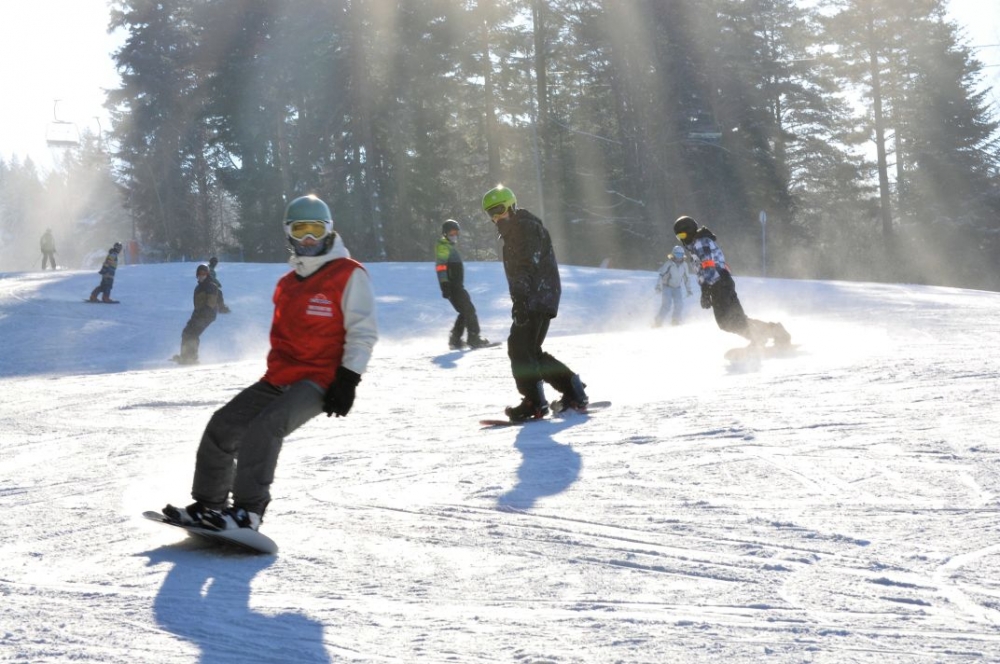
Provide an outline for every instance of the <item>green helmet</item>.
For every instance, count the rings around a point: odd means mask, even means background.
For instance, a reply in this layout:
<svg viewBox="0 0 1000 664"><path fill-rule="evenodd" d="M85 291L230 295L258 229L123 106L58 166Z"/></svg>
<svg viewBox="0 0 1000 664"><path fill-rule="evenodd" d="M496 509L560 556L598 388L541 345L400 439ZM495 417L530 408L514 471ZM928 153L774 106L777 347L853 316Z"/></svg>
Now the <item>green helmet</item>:
<svg viewBox="0 0 1000 664"><path fill-rule="evenodd" d="M334 226L331 213L326 203L313 194L293 199L286 208L284 216L283 226L293 252L300 256L311 256L327 254L334 245ZM307 237L319 242L302 244Z"/></svg>
<svg viewBox="0 0 1000 664"><path fill-rule="evenodd" d="M498 214L502 212L516 207L516 198L513 192L501 184L490 190L484 195L482 203L483 210L492 216L492 214ZM497 212L491 212L492 208L497 208L502 205L504 209Z"/></svg>

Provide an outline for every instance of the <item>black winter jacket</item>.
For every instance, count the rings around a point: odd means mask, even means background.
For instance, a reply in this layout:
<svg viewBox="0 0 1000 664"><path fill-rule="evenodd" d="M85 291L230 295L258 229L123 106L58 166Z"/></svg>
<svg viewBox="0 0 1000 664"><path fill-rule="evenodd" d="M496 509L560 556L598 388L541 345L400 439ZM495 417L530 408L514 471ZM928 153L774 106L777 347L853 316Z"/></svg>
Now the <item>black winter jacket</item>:
<svg viewBox="0 0 1000 664"><path fill-rule="evenodd" d="M503 242L503 261L514 312L521 311L545 313L553 319L557 315L561 291L561 285L556 258L553 249L550 236L540 219L525 209L517 209L513 215L496 223Z"/></svg>
<svg viewBox="0 0 1000 664"><path fill-rule="evenodd" d="M193 300L194 308L191 319L211 322L215 320L219 306L219 290L210 276L198 283L193 292Z"/></svg>

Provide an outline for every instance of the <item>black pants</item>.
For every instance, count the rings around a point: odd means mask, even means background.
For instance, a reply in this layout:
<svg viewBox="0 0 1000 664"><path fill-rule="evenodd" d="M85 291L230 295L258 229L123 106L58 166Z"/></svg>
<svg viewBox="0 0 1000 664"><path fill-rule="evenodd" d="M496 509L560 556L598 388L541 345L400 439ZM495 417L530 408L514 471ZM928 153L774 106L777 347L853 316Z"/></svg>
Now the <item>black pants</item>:
<svg viewBox="0 0 1000 664"><path fill-rule="evenodd" d="M53 270L57 269L56 262L54 256L55 252L44 252L43 250L42 268L40 269L45 270L48 263L50 263Z"/></svg>
<svg viewBox="0 0 1000 664"><path fill-rule="evenodd" d="M712 299L713 311L717 323L720 329L739 335L753 342L760 343L768 336L771 324L752 319L746 315L737 295L734 281L728 272L722 272L721 278L714 284L709 287Z"/></svg>
<svg viewBox="0 0 1000 664"><path fill-rule="evenodd" d="M463 287L453 291L449 300L458 315L451 331L451 337L454 339L461 339L467 328L468 334L469 339L478 337L480 333L480 327L477 315L476 310L467 291Z"/></svg>
<svg viewBox="0 0 1000 664"><path fill-rule="evenodd" d="M211 317L205 316L192 316L181 333L181 358L188 360L197 360L200 343L200 336L215 319L214 313Z"/></svg>
<svg viewBox="0 0 1000 664"><path fill-rule="evenodd" d="M310 420L323 412L323 390L312 381L302 380L283 389L261 381L249 386L214 413L204 431L198 450L192 492L193 498L217 509L224 507L231 493L234 504L262 515L270 499L270 489L284 438Z"/></svg>
<svg viewBox="0 0 1000 664"><path fill-rule="evenodd" d="M542 350L542 344L545 340L551 319L548 314L532 312L520 319L516 319L512 325L508 339L508 354L518 392L523 396L534 399L538 393L538 382L543 381L561 393L566 393L572 390L571 380L573 373L567 366L548 353Z"/></svg>
<svg viewBox="0 0 1000 664"><path fill-rule="evenodd" d="M114 277L110 276L102 275L102 280L99 286L92 291L91 295L91 299L96 298L98 294L102 294L104 299L110 299L110 295L113 285Z"/></svg>

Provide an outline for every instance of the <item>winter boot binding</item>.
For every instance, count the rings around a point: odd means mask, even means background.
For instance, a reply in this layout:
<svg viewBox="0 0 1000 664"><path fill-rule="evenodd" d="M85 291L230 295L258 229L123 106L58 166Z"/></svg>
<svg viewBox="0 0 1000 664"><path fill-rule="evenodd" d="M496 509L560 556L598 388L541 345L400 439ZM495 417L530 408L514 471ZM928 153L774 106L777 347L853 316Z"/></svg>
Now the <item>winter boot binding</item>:
<svg viewBox="0 0 1000 664"><path fill-rule="evenodd" d="M210 513L217 515L219 513L207 507L202 503L197 501L186 507L180 508L169 504L162 509L162 513L170 520L176 523L186 526L201 526L206 525L204 521L207 518L211 518Z"/></svg>
<svg viewBox="0 0 1000 664"><path fill-rule="evenodd" d="M775 346L786 347L791 344L790 334L785 329L781 323L774 323L772 326L772 335Z"/></svg>
<svg viewBox="0 0 1000 664"><path fill-rule="evenodd" d="M461 337L451 336L449 339L449 349L454 350L461 350L465 345Z"/></svg>
<svg viewBox="0 0 1000 664"><path fill-rule="evenodd" d="M521 404L515 407L508 407L504 410L507 416L512 422L520 422L535 419L542 419L548 414L549 410L548 405L544 402L540 404L528 398L522 400Z"/></svg>
<svg viewBox="0 0 1000 664"><path fill-rule="evenodd" d="M585 391L585 385L578 374L574 374L570 380L570 389L563 393L557 403L553 403L553 409L557 412L568 409L573 409L584 413L589 403L589 399Z"/></svg>
<svg viewBox="0 0 1000 664"><path fill-rule="evenodd" d="M474 349L481 348L485 347L490 345L490 341L485 338L477 336L470 336L468 342L469 347Z"/></svg>
<svg viewBox="0 0 1000 664"><path fill-rule="evenodd" d="M246 510L245 508L234 506L218 512L212 512L211 517L206 525L216 530L234 530L240 528L248 528L255 531L259 529L262 518L260 514Z"/></svg>

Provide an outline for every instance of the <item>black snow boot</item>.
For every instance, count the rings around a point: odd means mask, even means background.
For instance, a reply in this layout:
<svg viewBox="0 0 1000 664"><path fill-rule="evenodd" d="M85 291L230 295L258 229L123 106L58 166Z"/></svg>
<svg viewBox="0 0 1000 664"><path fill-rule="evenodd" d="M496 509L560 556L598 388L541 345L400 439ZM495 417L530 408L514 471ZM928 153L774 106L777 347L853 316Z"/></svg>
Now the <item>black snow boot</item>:
<svg viewBox="0 0 1000 664"><path fill-rule="evenodd" d="M530 395L525 395L521 403L518 406L506 407L505 412L509 420L517 422L544 418L549 412L548 404L544 396L543 382L538 382L530 391Z"/></svg>

